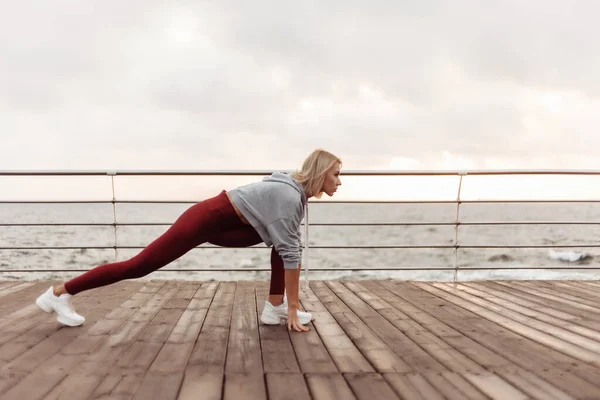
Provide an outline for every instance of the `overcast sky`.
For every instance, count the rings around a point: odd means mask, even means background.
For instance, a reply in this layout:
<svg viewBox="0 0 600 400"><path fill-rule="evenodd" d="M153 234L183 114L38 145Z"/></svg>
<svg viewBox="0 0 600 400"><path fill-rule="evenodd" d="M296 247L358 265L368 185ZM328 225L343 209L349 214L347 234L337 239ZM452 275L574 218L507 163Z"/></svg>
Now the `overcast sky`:
<svg viewBox="0 0 600 400"><path fill-rule="evenodd" d="M295 169L313 148L324 147L342 157L346 169L418 169L577 168L600 169L597 155L600 148L600 30L598 1L521 0L478 1L474 0L338 1L305 2L275 1L40 0L0 1L0 169Z"/></svg>

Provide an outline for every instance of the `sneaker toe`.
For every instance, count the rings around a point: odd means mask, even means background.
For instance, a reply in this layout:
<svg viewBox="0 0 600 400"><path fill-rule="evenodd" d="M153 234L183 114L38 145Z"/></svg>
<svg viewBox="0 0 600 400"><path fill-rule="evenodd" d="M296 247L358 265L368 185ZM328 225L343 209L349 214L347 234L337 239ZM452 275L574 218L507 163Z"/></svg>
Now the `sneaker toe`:
<svg viewBox="0 0 600 400"><path fill-rule="evenodd" d="M298 317L301 324L305 325L311 322L312 320L312 314L307 312L298 312Z"/></svg>

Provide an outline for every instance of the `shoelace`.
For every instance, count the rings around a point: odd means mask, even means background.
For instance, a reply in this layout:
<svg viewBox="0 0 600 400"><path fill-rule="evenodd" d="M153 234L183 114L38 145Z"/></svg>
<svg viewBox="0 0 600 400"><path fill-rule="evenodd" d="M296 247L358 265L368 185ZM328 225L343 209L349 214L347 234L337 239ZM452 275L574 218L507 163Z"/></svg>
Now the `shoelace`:
<svg viewBox="0 0 600 400"><path fill-rule="evenodd" d="M66 307L70 312L75 313L76 313L75 309L70 299L68 299L64 302L66 305Z"/></svg>

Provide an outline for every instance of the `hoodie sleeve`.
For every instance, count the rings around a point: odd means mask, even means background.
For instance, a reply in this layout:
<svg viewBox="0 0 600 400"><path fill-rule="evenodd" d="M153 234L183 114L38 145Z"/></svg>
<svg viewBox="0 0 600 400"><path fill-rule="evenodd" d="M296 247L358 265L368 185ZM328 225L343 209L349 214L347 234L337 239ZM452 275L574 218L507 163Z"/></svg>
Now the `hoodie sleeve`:
<svg viewBox="0 0 600 400"><path fill-rule="evenodd" d="M302 250L301 245L300 247L301 240L299 232L299 225L294 220L290 219L281 218L272 222L266 227L272 240L275 249L284 261L284 269L297 269L301 262Z"/></svg>

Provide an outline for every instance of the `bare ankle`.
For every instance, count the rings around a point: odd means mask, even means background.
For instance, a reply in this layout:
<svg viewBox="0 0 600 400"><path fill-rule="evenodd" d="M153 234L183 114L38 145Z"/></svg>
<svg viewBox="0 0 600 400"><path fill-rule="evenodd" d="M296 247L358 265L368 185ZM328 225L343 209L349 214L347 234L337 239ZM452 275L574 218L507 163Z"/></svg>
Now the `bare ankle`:
<svg viewBox="0 0 600 400"><path fill-rule="evenodd" d="M55 296L59 296L63 294L68 294L64 285L53 286L53 292Z"/></svg>
<svg viewBox="0 0 600 400"><path fill-rule="evenodd" d="M269 295L269 302L274 306L278 306L282 304L283 304L283 295Z"/></svg>

